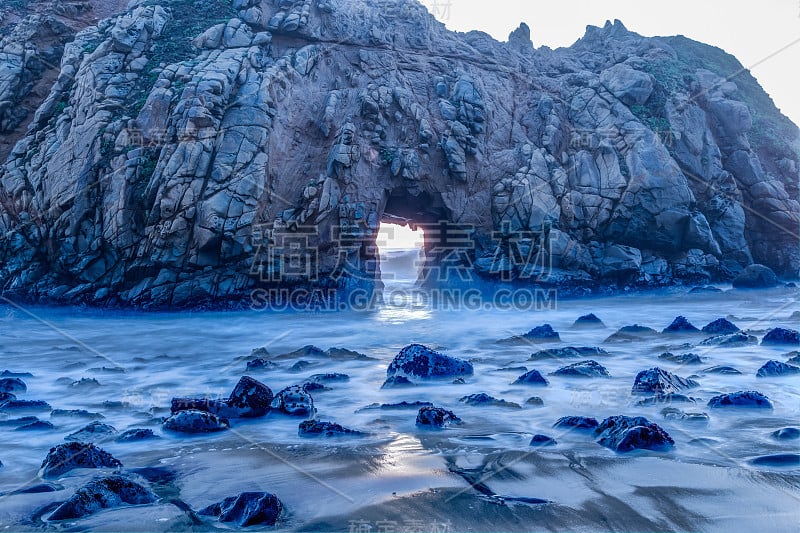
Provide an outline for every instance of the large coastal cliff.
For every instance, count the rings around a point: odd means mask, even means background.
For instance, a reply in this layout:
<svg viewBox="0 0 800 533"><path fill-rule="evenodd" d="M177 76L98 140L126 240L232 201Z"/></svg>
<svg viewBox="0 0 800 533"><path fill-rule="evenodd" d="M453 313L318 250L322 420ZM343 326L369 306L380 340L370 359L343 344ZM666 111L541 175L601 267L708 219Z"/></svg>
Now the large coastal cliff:
<svg viewBox="0 0 800 533"><path fill-rule="evenodd" d="M381 219L401 217L415 224L447 222L470 230L460 265L481 278L560 286L649 286L730 278L750 263L763 263L785 277L796 277L799 268L798 131L736 59L721 50L683 37L642 37L617 22L591 28L569 49L534 48L524 24L503 44L480 32L451 33L414 0L134 0L126 5L118 2L17 0L0 9L0 227L0 286L6 294L37 301L154 307L181 307L242 301L261 286L369 287L375 274L375 235ZM302 270L288 270L286 238L296 236L313 264ZM426 244L436 262L437 236L430 231Z"/></svg>

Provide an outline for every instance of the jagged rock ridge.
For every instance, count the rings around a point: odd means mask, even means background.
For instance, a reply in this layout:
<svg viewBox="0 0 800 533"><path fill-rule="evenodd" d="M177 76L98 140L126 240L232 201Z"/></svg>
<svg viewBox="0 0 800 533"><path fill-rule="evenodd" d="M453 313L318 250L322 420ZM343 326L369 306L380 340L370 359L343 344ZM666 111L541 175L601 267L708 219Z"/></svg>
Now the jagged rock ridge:
<svg viewBox="0 0 800 533"><path fill-rule="evenodd" d="M469 245L459 259L476 276L530 285L662 284L729 277L755 261L793 278L798 272L798 132L735 59L715 48L680 37L647 39L627 30L619 21L592 28L569 49L534 49L524 25L503 44L480 32L451 33L413 0L315 0L133 0L122 13L79 31L64 47L59 74L0 170L2 286L6 293L33 299L101 304L178 307L240 300L262 286L372 287L376 275L374 239L381 219L390 215L421 223L443 220L469 228ZM287 271L286 238L298 240L313 263L301 271ZM0 82L0 100L21 97ZM0 81L12 61L0 54ZM434 252L437 240L430 235L425 246Z"/></svg>

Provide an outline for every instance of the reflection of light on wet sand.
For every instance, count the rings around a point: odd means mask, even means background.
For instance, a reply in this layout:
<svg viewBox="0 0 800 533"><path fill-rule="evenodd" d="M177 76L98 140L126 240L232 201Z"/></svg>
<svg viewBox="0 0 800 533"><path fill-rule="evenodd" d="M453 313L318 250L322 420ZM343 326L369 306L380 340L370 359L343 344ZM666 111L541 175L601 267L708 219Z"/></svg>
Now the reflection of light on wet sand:
<svg viewBox="0 0 800 533"><path fill-rule="evenodd" d="M406 494L435 487L441 487L450 486L459 487L463 484L455 477L449 474L442 458L438 455L425 448L418 438L409 434L399 434L384 447L384 461L381 469L375 475L388 493Z"/></svg>

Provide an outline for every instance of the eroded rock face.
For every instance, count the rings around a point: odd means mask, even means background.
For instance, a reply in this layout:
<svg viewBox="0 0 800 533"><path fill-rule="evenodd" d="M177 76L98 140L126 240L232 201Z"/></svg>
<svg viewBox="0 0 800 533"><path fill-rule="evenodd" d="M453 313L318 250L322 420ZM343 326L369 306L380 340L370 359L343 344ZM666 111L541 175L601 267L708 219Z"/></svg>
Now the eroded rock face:
<svg viewBox="0 0 800 533"><path fill-rule="evenodd" d="M800 262L794 237L799 227L797 128L778 112L748 72L724 82L741 65L721 51L684 38L643 38L617 22L593 28L571 48L534 50L523 25L503 44L476 33L452 34L413 0L321 2L208 1L202 17L175 0L155 2L107 3L123 12L86 29L66 29L46 98L37 100L27 133L15 128L15 144L0 167L0 287L14 296L38 300L152 307L181 307L270 300L269 288L372 289L378 274L374 244L380 219L388 213L425 224L442 220L470 228L457 262L469 277L570 286L696 284L715 278L730 279L755 261L782 275L796 275ZM37 69L36 31L21 28L0 42L0 132L21 120L21 102ZM289 269L293 253L307 262L298 270ZM719 64L719 73L698 68Z"/></svg>

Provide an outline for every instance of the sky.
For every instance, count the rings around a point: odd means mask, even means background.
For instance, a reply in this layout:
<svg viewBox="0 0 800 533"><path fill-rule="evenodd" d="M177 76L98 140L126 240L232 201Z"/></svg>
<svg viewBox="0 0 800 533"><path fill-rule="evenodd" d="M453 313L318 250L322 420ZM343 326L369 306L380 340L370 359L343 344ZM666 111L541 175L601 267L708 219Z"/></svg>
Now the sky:
<svg viewBox="0 0 800 533"><path fill-rule="evenodd" d="M606 20L620 19L628 29L646 36L681 35L719 47L732 54L755 76L785 115L800 124L800 28L800 0L672 0L668 2L637 0L420 0L431 13L453 30L460 31L481 30L501 41L506 41L510 32L524 22L531 28L532 40L536 47L544 45L554 48L570 45L583 35L587 25L602 26Z"/></svg>

